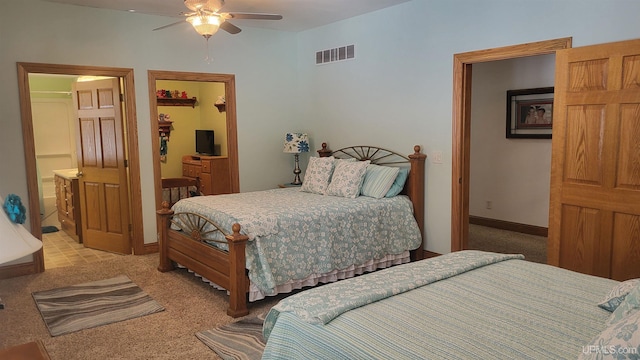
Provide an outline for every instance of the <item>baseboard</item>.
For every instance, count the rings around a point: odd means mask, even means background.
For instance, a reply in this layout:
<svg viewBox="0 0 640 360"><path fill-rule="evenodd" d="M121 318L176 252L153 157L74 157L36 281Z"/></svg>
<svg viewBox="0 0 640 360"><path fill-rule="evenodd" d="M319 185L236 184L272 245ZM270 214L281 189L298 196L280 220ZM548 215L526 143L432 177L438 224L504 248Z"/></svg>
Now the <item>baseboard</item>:
<svg viewBox="0 0 640 360"><path fill-rule="evenodd" d="M32 260L32 262L23 263L19 264L0 267L0 279L6 279L26 275L34 274L39 272L36 268L35 264Z"/></svg>
<svg viewBox="0 0 640 360"><path fill-rule="evenodd" d="M435 257L442 255L442 254L437 253L426 250L424 250L423 253L423 259L425 259Z"/></svg>
<svg viewBox="0 0 640 360"><path fill-rule="evenodd" d="M471 224L478 225L511 231L527 234L548 237L548 228L525 224L517 223L506 221L473 216L469 216L469 223Z"/></svg>

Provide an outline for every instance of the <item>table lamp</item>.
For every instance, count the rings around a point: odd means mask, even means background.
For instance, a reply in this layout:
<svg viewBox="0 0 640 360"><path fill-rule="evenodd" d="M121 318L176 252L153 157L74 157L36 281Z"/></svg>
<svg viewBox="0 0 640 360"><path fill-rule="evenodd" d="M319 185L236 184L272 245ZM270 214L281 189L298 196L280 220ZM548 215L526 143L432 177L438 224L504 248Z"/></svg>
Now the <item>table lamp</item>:
<svg viewBox="0 0 640 360"><path fill-rule="evenodd" d="M293 153L295 160L294 176L294 180L290 185L301 185L302 183L300 177L301 171L299 167L299 154L305 152L309 152L308 134L304 133L287 133L285 138L284 145L284 153Z"/></svg>

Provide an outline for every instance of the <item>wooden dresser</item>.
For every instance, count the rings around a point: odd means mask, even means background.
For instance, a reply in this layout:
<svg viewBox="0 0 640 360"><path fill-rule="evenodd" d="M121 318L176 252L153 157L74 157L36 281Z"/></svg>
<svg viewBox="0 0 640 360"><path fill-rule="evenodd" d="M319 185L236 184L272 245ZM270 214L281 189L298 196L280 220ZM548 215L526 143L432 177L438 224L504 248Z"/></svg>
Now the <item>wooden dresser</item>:
<svg viewBox="0 0 640 360"><path fill-rule="evenodd" d="M78 180L75 174L78 171L74 169L69 169L65 170L54 170L55 178L56 203L58 218L62 229L74 239L82 244L81 218L80 214L79 195L79 187Z"/></svg>
<svg viewBox="0 0 640 360"><path fill-rule="evenodd" d="M228 157L218 156L190 155L185 155L182 159L182 173L184 177L199 179L200 185L200 191L205 195L209 195L226 194L231 193L231 181Z"/></svg>

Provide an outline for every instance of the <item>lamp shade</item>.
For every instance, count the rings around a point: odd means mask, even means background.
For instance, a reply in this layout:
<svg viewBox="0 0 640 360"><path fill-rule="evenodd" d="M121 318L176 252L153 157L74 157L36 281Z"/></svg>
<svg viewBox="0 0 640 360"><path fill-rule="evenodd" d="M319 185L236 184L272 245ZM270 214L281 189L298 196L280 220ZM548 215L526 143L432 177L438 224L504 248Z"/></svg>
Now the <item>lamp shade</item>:
<svg viewBox="0 0 640 360"><path fill-rule="evenodd" d="M284 146L284 153L296 153L309 152L309 148L308 135L305 133L287 133L285 137Z"/></svg>
<svg viewBox="0 0 640 360"><path fill-rule="evenodd" d="M189 16L186 20L193 26L197 33L208 39L210 37L218 31L221 22L219 16L215 15L210 15L201 14L197 15Z"/></svg>
<svg viewBox="0 0 640 360"><path fill-rule="evenodd" d="M42 242L36 238L20 224L12 222L4 210L0 210L1 213L0 218L0 264L6 263L24 257L37 251L42 247ZM4 203L4 199L0 196L0 203Z"/></svg>

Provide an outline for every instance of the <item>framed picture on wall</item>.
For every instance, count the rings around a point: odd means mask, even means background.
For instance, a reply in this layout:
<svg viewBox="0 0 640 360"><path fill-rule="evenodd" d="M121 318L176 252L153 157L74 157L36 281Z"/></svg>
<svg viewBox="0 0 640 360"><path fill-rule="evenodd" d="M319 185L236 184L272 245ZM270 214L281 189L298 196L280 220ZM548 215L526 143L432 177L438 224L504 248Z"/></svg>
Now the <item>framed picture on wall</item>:
<svg viewBox="0 0 640 360"><path fill-rule="evenodd" d="M527 138L550 139L552 136L554 87L546 87L542 88L538 88L515 90L507 90L506 138Z"/></svg>

